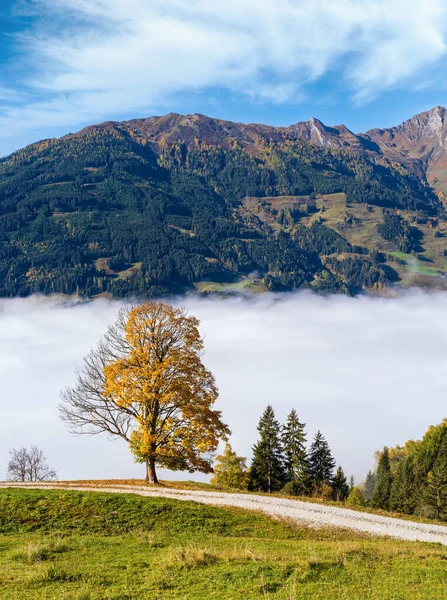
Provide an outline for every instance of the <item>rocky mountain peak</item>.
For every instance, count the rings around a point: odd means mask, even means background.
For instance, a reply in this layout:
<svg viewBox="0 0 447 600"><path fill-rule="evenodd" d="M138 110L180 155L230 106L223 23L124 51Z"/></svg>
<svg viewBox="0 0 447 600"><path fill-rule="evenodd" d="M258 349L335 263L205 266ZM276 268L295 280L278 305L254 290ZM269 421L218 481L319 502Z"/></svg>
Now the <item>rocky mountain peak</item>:
<svg viewBox="0 0 447 600"><path fill-rule="evenodd" d="M391 160L402 162L414 171L424 172L429 182L440 192L447 193L447 110L441 106L437 106L430 110L418 114L399 125L388 129L374 129L367 132L365 137L377 144L384 155Z"/></svg>

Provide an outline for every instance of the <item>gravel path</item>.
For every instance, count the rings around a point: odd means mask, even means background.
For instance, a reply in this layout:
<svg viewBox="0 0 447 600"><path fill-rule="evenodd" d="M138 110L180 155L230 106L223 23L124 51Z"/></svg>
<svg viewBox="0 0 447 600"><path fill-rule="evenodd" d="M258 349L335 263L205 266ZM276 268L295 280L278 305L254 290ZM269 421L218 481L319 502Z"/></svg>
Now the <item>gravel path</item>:
<svg viewBox="0 0 447 600"><path fill-rule="evenodd" d="M201 491L180 490L168 488L149 488L141 486L120 485L102 486L59 483L20 484L9 482L0 482L0 488L19 487L46 489L70 489L78 491L99 491L114 493L133 493L141 496L170 498L180 500L191 501L218 506L227 506L259 511L273 517L285 519L315 527L326 527L343 528L373 535L390 537L404 540L429 542L447 545L447 526L419 523L401 519L387 517L336 507L287 499L250 494L224 493Z"/></svg>

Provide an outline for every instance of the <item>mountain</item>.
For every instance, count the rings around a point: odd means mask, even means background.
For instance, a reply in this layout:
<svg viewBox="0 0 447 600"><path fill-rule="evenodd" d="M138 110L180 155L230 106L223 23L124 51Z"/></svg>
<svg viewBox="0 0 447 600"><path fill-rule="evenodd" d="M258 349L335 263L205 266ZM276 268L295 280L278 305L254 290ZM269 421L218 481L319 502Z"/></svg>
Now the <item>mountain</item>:
<svg viewBox="0 0 447 600"><path fill-rule="evenodd" d="M113 129L124 135L130 135L144 143L158 144L163 140L168 143L182 143L188 145L193 144L195 139L214 145L228 147L235 141L246 149L252 151L261 137L276 143L280 143L286 140L298 140L329 149L352 149L363 151L380 152L380 148L369 138L365 135L356 135L343 125L328 127L319 120L315 118L286 127L277 127L259 124L245 124L210 118L200 114L186 115L171 113L165 116L142 119L137 119L121 123L107 122L97 125L90 126L75 135L80 136L87 134L100 134Z"/></svg>
<svg viewBox="0 0 447 600"><path fill-rule="evenodd" d="M242 288L281 290L308 288L323 292L354 293L363 289L381 289L413 272L424 275L447 272L444 262L444 209L441 201L427 182L434 164L419 151L431 141L431 155L441 171L442 145L433 133L437 108L394 130L375 130L357 136L344 126L328 127L316 119L285 127L234 123L199 115L170 115L94 125L62 138L41 141L0 160L0 296L28 295L35 292L117 296L180 293L190 291L238 290ZM417 138L421 140L410 153L399 149ZM392 139L403 140L394 147Z"/></svg>
<svg viewBox="0 0 447 600"><path fill-rule="evenodd" d="M425 174L429 183L445 197L447 193L447 110L440 105L433 109L415 116L396 127L388 129L375 129L368 131L365 135L366 139L376 144L384 155L391 160L401 162L416 172L421 172Z"/></svg>

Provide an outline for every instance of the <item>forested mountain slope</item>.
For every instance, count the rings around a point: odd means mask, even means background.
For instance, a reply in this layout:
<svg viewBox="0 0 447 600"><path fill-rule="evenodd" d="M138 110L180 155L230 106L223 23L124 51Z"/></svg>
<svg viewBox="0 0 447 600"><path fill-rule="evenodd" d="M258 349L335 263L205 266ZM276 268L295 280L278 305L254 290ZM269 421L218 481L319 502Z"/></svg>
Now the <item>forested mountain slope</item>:
<svg viewBox="0 0 447 600"><path fill-rule="evenodd" d="M444 206L427 182L422 171L385 154L373 135L357 136L342 126L328 128L316 119L285 128L237 124L197 115L170 115L121 123L107 122L58 139L44 140L0 160L0 296L26 295L36 292L94 295L105 293L115 296L164 294L195 289L214 289L209 282L234 290L246 284L259 289L284 290L310 287L318 291L353 293L361 289L381 288L400 278L405 257L389 254L394 251L426 252L424 226L439 235L428 255L438 273L443 272ZM369 226L361 233L363 219ZM368 219L357 215L359 207Z"/></svg>

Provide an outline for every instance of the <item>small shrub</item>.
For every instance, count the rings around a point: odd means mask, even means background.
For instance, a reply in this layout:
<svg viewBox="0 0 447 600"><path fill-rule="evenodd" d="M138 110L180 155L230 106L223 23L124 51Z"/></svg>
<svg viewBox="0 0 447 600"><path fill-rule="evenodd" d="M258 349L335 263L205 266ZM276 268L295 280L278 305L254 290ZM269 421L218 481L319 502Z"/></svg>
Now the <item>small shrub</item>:
<svg viewBox="0 0 447 600"><path fill-rule="evenodd" d="M38 543L28 544L25 550L14 554L12 559L28 563L35 563L42 562L53 559L55 556L73 550L70 546L64 543L53 542L49 544L44 544Z"/></svg>
<svg viewBox="0 0 447 600"><path fill-rule="evenodd" d="M323 499L324 500L331 500L333 497L333 491L332 487L328 485L323 483L316 488L313 495L314 497Z"/></svg>
<svg viewBox="0 0 447 600"><path fill-rule="evenodd" d="M354 487L351 491L346 501L346 505L348 506L355 507L363 507L367 505L367 501L362 493L358 488Z"/></svg>
<svg viewBox="0 0 447 600"><path fill-rule="evenodd" d="M54 564L50 564L45 570L39 577L37 582L44 583L50 583L55 582L66 583L78 581L83 578L80 573L70 573L64 570L57 568Z"/></svg>
<svg viewBox="0 0 447 600"><path fill-rule="evenodd" d="M300 496L303 495L303 491L301 486L300 486L298 482L294 481L290 481L285 484L285 485L280 492L286 495L296 496Z"/></svg>
<svg viewBox="0 0 447 600"><path fill-rule="evenodd" d="M307 569L301 577L301 582L317 582L321 580L329 580L343 576L344 576L346 571L343 559L339 558L338 560L332 561L326 561L310 560L308 563Z"/></svg>
<svg viewBox="0 0 447 600"><path fill-rule="evenodd" d="M206 566L214 564L217 562L217 557L201 549L186 547L187 548L175 549L174 550L171 562L170 560L172 566L176 566L177 568L190 569L202 566Z"/></svg>

